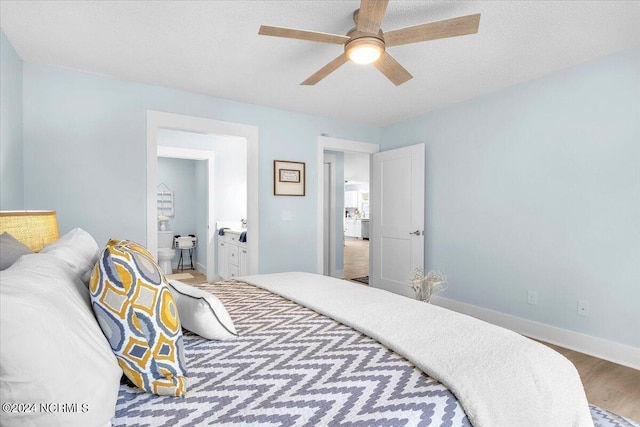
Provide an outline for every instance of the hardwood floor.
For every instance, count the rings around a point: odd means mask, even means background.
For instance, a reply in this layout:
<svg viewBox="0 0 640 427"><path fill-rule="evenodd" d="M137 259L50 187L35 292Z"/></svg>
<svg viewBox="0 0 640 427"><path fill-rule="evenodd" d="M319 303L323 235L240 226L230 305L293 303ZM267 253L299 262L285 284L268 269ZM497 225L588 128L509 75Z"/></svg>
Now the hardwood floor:
<svg viewBox="0 0 640 427"><path fill-rule="evenodd" d="M360 240L356 238L345 238L344 255L344 275L346 279L350 279L367 276L369 275L369 240Z"/></svg>
<svg viewBox="0 0 640 427"><path fill-rule="evenodd" d="M604 409L611 411L635 421L640 421L640 371L558 346L543 342L541 342L562 354L575 365L580 375L589 402Z"/></svg>
<svg viewBox="0 0 640 427"><path fill-rule="evenodd" d="M640 421L640 371L561 347L540 341L562 354L575 365L579 373L588 399L590 403L638 422ZM368 262L369 246L367 241L349 239L345 246L345 255L349 250L349 255L345 257L345 274L346 278L362 277L368 275ZM183 283L194 284L206 283L206 276L195 270L183 270L174 273L190 273L194 278L180 279Z"/></svg>

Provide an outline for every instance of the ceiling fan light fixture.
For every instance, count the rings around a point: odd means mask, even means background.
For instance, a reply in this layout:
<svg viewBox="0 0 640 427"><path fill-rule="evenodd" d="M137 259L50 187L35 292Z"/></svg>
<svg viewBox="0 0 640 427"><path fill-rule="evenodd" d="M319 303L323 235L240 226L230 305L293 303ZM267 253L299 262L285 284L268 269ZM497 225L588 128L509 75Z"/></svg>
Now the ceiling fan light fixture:
<svg viewBox="0 0 640 427"><path fill-rule="evenodd" d="M322 67L301 83L301 85L308 86L314 85L349 61L360 64L372 64L397 87L414 77L385 50L389 47L478 33L480 13L397 29L384 33L380 27L384 17L389 0L360 0L360 8L354 12L353 19L356 25L344 35L340 35L282 27L277 27L261 25L258 34L269 36L280 37L341 45L345 51Z"/></svg>
<svg viewBox="0 0 640 427"><path fill-rule="evenodd" d="M370 64L376 61L385 50L384 43L380 39L373 37L362 37L348 42L345 46L345 52L348 58L353 62L359 64Z"/></svg>

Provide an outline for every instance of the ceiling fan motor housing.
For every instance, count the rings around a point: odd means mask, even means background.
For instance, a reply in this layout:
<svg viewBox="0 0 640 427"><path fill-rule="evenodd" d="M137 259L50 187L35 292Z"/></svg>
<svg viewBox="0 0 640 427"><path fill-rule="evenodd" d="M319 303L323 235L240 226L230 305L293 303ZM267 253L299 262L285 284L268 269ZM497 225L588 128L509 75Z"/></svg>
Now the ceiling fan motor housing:
<svg viewBox="0 0 640 427"><path fill-rule="evenodd" d="M351 39L345 43L344 47L345 53L350 60L357 63L369 63L373 62L379 58L385 50L385 44L381 30L375 35L368 33L360 32L354 29L346 35ZM364 57L363 59L363 51L365 50Z"/></svg>

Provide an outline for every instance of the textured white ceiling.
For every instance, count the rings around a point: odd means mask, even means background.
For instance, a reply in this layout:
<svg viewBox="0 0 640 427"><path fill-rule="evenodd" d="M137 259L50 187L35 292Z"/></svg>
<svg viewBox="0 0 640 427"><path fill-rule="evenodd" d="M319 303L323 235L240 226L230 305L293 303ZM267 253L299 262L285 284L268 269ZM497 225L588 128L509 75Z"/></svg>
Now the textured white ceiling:
<svg viewBox="0 0 640 427"><path fill-rule="evenodd" d="M391 0L382 25L384 31L475 13L482 13L478 34L395 47L388 50L415 78L397 88L373 67L347 63L315 86L299 86L302 81L342 52L342 46L258 35L259 25L264 24L343 34L353 27L352 12L360 6L358 0L326 1L25 1L0 0L0 25L23 60L28 62L43 63L129 80L212 95L218 97L375 125L386 125L522 82L533 79L640 44L640 1L413 1Z"/></svg>

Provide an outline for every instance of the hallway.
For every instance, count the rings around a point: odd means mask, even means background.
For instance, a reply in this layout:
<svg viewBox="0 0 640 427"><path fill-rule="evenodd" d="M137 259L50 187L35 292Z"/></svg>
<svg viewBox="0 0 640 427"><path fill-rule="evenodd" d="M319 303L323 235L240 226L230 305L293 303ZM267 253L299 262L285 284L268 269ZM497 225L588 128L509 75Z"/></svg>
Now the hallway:
<svg viewBox="0 0 640 427"><path fill-rule="evenodd" d="M350 279L367 276L369 275L369 240L362 240L355 238L345 237L344 256L344 275L346 279Z"/></svg>

